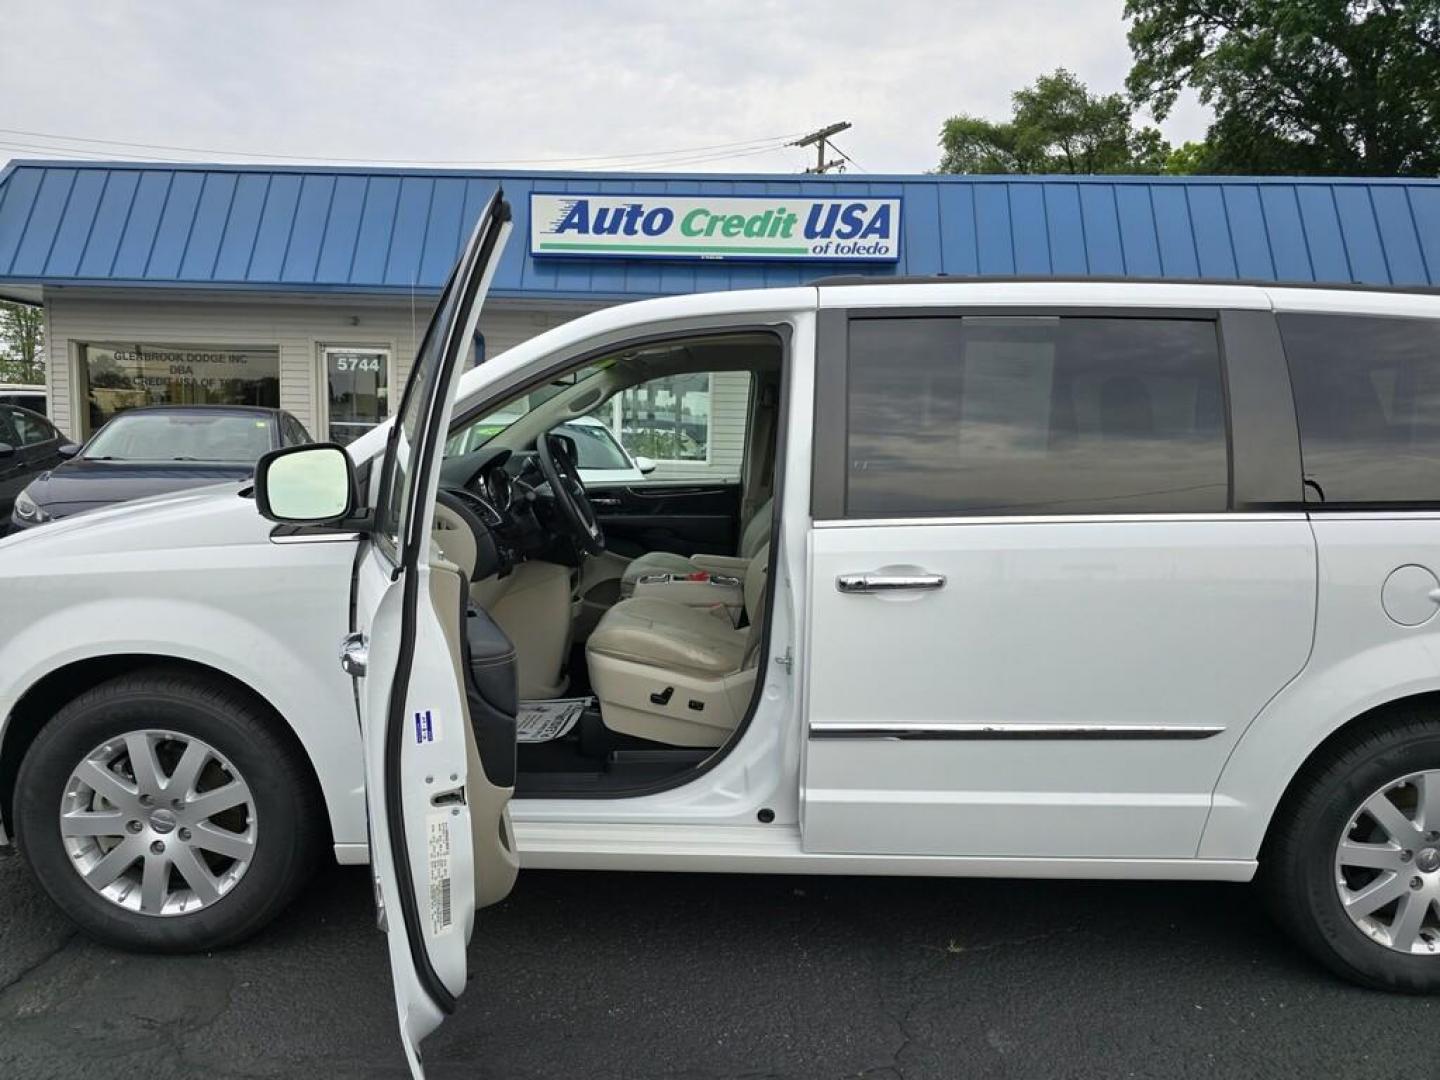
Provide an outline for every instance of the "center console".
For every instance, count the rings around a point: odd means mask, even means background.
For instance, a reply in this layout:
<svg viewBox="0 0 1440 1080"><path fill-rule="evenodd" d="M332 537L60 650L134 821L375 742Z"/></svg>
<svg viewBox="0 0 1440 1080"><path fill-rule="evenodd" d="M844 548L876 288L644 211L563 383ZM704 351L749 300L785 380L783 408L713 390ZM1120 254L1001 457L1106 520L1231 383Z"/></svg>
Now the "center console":
<svg viewBox="0 0 1440 1080"><path fill-rule="evenodd" d="M634 594L636 598L662 599L696 608L724 608L732 626L738 624L744 601L742 579L737 576L707 571L683 575L660 573L643 575L636 582Z"/></svg>

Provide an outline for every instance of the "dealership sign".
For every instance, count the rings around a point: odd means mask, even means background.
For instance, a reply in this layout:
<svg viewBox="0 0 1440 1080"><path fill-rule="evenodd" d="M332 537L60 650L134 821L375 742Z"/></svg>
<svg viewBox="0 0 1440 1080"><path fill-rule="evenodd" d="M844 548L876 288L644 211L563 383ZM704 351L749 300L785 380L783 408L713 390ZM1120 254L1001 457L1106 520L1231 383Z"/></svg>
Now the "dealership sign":
<svg viewBox="0 0 1440 1080"><path fill-rule="evenodd" d="M627 258L894 262L899 256L901 199L750 196L696 197L532 193L530 197L530 252L536 256L581 256Z"/></svg>

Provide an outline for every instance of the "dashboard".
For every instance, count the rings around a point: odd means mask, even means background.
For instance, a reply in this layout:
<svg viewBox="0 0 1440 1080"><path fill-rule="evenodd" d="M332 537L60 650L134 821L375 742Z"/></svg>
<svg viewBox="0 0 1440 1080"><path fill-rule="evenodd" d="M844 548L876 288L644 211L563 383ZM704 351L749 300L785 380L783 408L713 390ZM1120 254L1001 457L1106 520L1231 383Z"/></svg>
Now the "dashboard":
<svg viewBox="0 0 1440 1080"><path fill-rule="evenodd" d="M515 454L504 448L483 448L442 461L440 487L443 497L461 505L484 527L498 554L498 573L504 577L518 562L539 558L568 565L579 565L579 554L572 551L566 530L556 527L551 500L543 495L544 481L533 453ZM483 537L476 537L482 549L487 546Z"/></svg>

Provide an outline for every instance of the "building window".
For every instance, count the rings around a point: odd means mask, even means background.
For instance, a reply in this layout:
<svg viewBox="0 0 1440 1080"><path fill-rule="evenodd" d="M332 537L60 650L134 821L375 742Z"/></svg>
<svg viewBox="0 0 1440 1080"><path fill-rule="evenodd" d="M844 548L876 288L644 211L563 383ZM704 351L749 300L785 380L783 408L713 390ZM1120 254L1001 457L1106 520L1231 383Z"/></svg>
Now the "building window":
<svg viewBox="0 0 1440 1080"><path fill-rule="evenodd" d="M238 404L279 407L279 353L276 347L159 345L155 344L83 344L79 346L78 382L87 403L86 432L93 432L118 413L138 406L162 404Z"/></svg>
<svg viewBox="0 0 1440 1080"><path fill-rule="evenodd" d="M1008 318L870 319L851 322L849 347L847 513L853 517L960 515L1075 514L1223 511L1228 501L1226 433L1216 327L1210 321L1156 318Z"/></svg>
<svg viewBox="0 0 1440 1080"><path fill-rule="evenodd" d="M632 456L649 458L661 462L708 463L711 455L711 375L707 372L660 377L629 388L616 395L611 402L611 426Z"/></svg>
<svg viewBox="0 0 1440 1080"><path fill-rule="evenodd" d="M352 347L324 347L322 353L328 404L328 440L345 446L386 419L389 414L390 354L388 349Z"/></svg>

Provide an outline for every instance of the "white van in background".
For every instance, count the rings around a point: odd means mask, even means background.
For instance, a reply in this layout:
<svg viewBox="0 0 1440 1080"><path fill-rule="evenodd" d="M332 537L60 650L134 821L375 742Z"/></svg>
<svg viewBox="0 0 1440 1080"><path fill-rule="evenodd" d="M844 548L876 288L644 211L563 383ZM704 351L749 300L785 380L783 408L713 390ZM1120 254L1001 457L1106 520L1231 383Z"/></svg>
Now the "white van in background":
<svg viewBox="0 0 1440 1080"><path fill-rule="evenodd" d="M43 416L48 416L48 390L42 385L5 384L0 382L0 405L12 405L27 409Z"/></svg>
<svg viewBox="0 0 1440 1080"><path fill-rule="evenodd" d="M556 432L571 439L581 480L587 484L609 485L641 481L655 471L657 463L649 458L632 456L609 427L594 415L581 415L565 421ZM445 450L447 457L475 452L510 427L522 414L508 411L474 423L448 439Z"/></svg>

